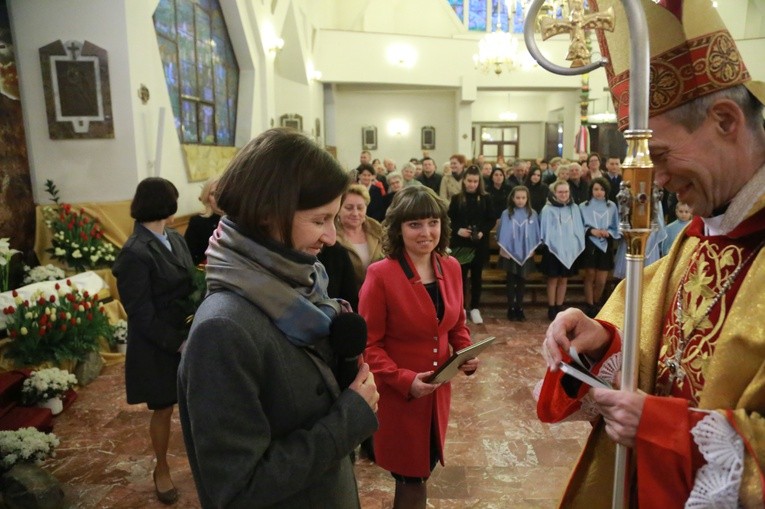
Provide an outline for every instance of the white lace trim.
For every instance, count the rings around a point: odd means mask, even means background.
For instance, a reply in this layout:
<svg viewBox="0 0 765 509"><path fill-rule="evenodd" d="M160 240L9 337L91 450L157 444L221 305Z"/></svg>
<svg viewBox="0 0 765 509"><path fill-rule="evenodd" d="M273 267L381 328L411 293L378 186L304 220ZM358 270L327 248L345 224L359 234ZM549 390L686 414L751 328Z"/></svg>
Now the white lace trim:
<svg viewBox="0 0 765 509"><path fill-rule="evenodd" d="M603 362L597 374L597 376L613 385L617 373L621 370L622 364L622 352L620 351L611 356Z"/></svg>
<svg viewBox="0 0 765 509"><path fill-rule="evenodd" d="M738 494L743 472L744 448L743 440L738 435L722 414L712 412L705 417L691 430L694 440L707 463L697 471L693 488L685 505L685 509L704 509L708 508L723 509L737 509L738 505Z"/></svg>

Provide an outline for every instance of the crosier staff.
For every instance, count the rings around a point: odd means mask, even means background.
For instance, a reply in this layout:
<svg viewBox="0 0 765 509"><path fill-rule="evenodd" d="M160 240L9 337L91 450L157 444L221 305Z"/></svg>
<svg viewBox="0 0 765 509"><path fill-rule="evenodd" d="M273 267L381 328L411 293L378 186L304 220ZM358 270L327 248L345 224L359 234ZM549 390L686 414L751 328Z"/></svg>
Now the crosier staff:
<svg viewBox="0 0 765 509"><path fill-rule="evenodd" d="M655 218L656 210L653 167L648 148L651 132L648 128L649 103L648 99L650 50L646 17L639 0L621 0L626 14L630 38L629 127L624 134L628 144L627 153L623 166L624 184L619 191L620 228L627 244L626 297L622 355L621 390L635 392L637 388L638 346L638 330L641 319L643 271L647 243ZM524 28L524 39L529 52L543 68L553 73L567 76L583 74L605 65L606 61L590 62L590 54L581 40L585 29L614 30L613 11L585 15L581 0L570 0L569 21L539 20L543 40L560 33L569 33L572 41L567 59L572 61L572 68L561 67L547 60L538 49L534 34L534 24L544 0L532 0ZM630 494L628 468L630 464L629 448L617 443L612 508L619 509L628 506Z"/></svg>

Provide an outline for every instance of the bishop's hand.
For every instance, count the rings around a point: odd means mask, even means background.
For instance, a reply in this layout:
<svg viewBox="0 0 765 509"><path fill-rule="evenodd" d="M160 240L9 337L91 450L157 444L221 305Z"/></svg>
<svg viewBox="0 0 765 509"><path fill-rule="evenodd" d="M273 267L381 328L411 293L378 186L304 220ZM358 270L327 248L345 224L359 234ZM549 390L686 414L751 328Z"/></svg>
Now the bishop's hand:
<svg viewBox="0 0 765 509"><path fill-rule="evenodd" d="M550 371L554 372L558 370L558 366L562 359L562 352L568 352L572 345L578 353L585 355L594 360L600 360L610 344L611 337L608 332L601 324L585 315L580 309L570 308L558 314L548 328L542 346L542 354Z"/></svg>

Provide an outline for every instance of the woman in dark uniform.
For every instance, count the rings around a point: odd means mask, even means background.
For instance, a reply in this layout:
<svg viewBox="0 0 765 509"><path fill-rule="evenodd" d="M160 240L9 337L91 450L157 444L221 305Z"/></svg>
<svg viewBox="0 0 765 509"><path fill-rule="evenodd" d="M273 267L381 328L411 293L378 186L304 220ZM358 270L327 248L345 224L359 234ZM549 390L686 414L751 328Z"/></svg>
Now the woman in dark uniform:
<svg viewBox="0 0 765 509"><path fill-rule="evenodd" d="M180 358L179 350L187 335L186 318L181 301L192 292L191 271L194 265L185 241L179 233L167 227L177 209L178 191L172 183L160 177L150 177L139 183L129 211L136 222L133 233L127 240L112 268L112 273L116 276L119 295L128 317L128 343L125 370L127 400L129 404L146 403L152 414L149 431L156 459L156 465L153 475L157 497L162 503L171 504L178 500L178 492L172 481L166 457L169 441L171 417L177 400L176 376Z"/></svg>

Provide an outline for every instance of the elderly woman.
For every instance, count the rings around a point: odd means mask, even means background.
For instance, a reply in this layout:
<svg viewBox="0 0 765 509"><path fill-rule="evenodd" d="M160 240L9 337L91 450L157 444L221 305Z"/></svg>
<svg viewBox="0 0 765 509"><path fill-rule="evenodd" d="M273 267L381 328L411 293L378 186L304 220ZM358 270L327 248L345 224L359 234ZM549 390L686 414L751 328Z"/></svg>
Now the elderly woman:
<svg viewBox="0 0 765 509"><path fill-rule="evenodd" d="M395 478L394 509L425 508L427 496L426 482L437 462L443 463L445 435L448 426L451 392L451 382L432 384L427 381L436 366L446 362L452 350L459 350L471 344L463 307L461 268L458 262L446 253L450 232L447 204L426 186L406 188L398 192L386 215L384 241L386 258L370 267L367 278L361 290L359 308L368 325L368 339L365 357L378 380L380 393L379 412L380 428L374 437L376 462ZM479 365L477 357L459 367L465 374L473 373Z"/></svg>
<svg viewBox="0 0 765 509"><path fill-rule="evenodd" d="M191 217L187 228L184 234L184 238L187 244L193 260L196 265L205 262L205 252L208 246L209 239L216 227L223 213L217 205L215 194L219 178L214 178L207 181L202 188L199 200L203 206L203 212L196 216Z"/></svg>
<svg viewBox="0 0 765 509"><path fill-rule="evenodd" d="M149 428L149 433L156 460L153 476L157 498L164 504L173 504L178 500L179 494L172 481L167 460L171 418L177 398L176 374L180 358L179 350L186 337L186 315L180 302L192 292L191 270L195 267L183 237L168 226L177 210L178 191L172 183L162 178L154 177L142 180L138 185L130 207L131 216L136 221L133 232L126 242L111 269L116 278L120 299L128 316L128 342L125 366L126 397L129 404L145 403L152 412Z"/></svg>
<svg viewBox="0 0 765 509"><path fill-rule="evenodd" d="M218 200L227 215L222 218L208 249L207 278L208 294L195 316L178 374L181 419L188 456L202 507L360 508L350 452L376 429L377 390L368 366L363 363L347 389L339 386L332 373L338 362L329 339L332 321L343 311L340 304L326 295L326 273L316 257L323 246L335 243L334 219L347 183L346 173L330 155L301 133L283 129L269 129L247 144L232 161L219 182Z"/></svg>
<svg viewBox="0 0 765 509"><path fill-rule="evenodd" d="M420 181L416 179L416 168L415 164L411 162L407 162L401 170L401 174L403 178L403 187L419 186L423 185Z"/></svg>
<svg viewBox="0 0 765 509"><path fill-rule="evenodd" d="M373 262L382 259L382 228L379 222L372 218L367 216L367 207L370 200L368 190L360 185L351 185L343 196L339 213L336 219L337 233L337 239L349 252L356 276L357 283L360 287L364 280L368 266Z"/></svg>

